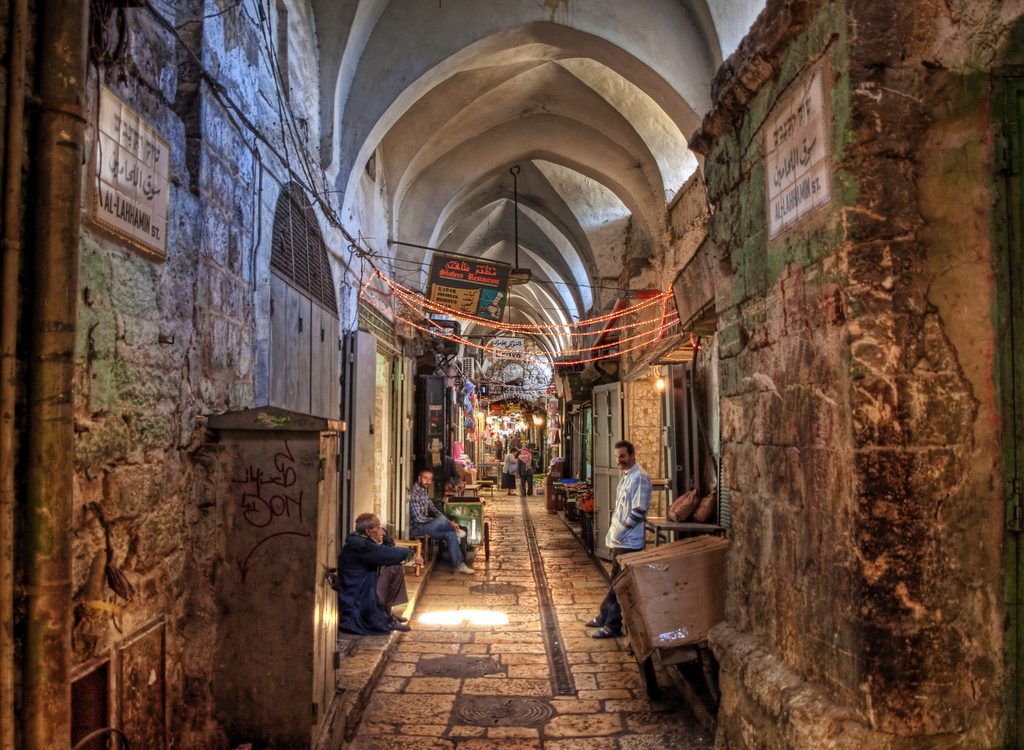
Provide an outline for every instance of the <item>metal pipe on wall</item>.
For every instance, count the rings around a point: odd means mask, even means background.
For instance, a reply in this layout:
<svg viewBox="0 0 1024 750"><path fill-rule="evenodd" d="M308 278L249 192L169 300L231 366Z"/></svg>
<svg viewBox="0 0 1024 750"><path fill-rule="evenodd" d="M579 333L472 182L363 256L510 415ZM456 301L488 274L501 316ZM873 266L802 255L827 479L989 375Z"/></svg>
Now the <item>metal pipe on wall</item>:
<svg viewBox="0 0 1024 750"><path fill-rule="evenodd" d="M23 224L22 175L24 140L24 113L28 24L28 0L13 0L9 27L9 61L6 110L3 215L3 255L0 279L0 379L0 750L15 750L15 667L14 614L15 566L14 562L16 489L15 470L17 459L15 412L17 397L17 334L20 299L18 281L22 251L21 233Z"/></svg>
<svg viewBox="0 0 1024 750"><path fill-rule="evenodd" d="M74 467L73 452L73 385L80 231L80 200L85 121L86 35L89 4L71 0L46 0L40 10L40 68L38 90L40 109L34 165L35 209L26 442L26 524L25 547L28 613L24 676L24 747L28 750L66 750L71 744L71 529Z"/></svg>

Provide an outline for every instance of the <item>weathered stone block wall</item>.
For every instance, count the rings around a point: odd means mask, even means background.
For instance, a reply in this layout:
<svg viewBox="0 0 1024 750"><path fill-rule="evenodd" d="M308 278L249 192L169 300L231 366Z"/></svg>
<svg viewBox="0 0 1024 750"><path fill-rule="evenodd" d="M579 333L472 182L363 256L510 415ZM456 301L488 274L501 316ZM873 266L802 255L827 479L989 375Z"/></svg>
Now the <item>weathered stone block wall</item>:
<svg viewBox="0 0 1024 750"><path fill-rule="evenodd" d="M662 421L661 414L662 396L655 389L650 377L643 377L624 384L625 396L625 423L628 429L627 439L633 444L636 451L637 460L652 479L664 478L665 473L662 438Z"/></svg>
<svg viewBox="0 0 1024 750"><path fill-rule="evenodd" d="M74 533L75 666L80 671L118 653L139 632L158 627L163 645L145 662L166 686L166 704L157 691L138 691L118 682L128 714L152 716L144 736L129 737L133 746L157 747L163 726L172 727L168 748L216 748L229 744L213 707L212 691L219 613L214 591L225 564L226 539L218 506L236 498L221 496L207 476L216 454L206 447L205 415L252 407L259 391L265 393L268 311L255 308L266 305L272 217L279 188L301 171L300 149L316 149L320 134L310 128L318 84L312 48L290 66L297 128L283 118L266 50L268 36L244 7L182 2L168 28L146 10L115 10L107 21L108 49L119 55L91 61L89 87L95 93L101 81L134 108L170 142L171 176L167 259L149 259L87 221L82 234L76 412L76 526ZM103 567L117 566L133 589L114 593ZM109 529L111 552L109 556L97 507ZM123 39L115 16L124 13ZM307 161L319 165L319 155L312 150ZM164 3L158 12L174 12Z"/></svg>
<svg viewBox="0 0 1024 750"><path fill-rule="evenodd" d="M655 265L664 286L671 282L682 268L691 260L706 237L710 214L707 195L707 190L702 172L698 171L686 181L668 210L668 216L670 231L670 238L667 250L661 258L655 258Z"/></svg>
<svg viewBox="0 0 1024 750"><path fill-rule="evenodd" d="M987 230L989 152L984 97L968 91L965 79L935 63L951 43L931 3L774 1L716 81L717 105L695 142L708 146L705 175L714 212L711 235L727 268L718 289L723 480L732 491L733 519L727 622L712 634L723 665L720 747L908 746L924 737L981 747L996 744L1001 666L998 549L1002 521L991 478L998 473L991 363L992 330L985 305L969 308L966 300L987 286L991 272ZM776 101L816 66L823 70L831 110L832 202L774 240L768 239L762 129ZM952 24L975 23L947 5L942 14ZM955 178L948 177L951 162L970 165Z"/></svg>
<svg viewBox="0 0 1024 750"><path fill-rule="evenodd" d="M741 118L709 154L704 172L714 212L710 231L729 275L717 286L720 358L720 411L724 485L732 491L733 545L729 565L729 623L777 653L803 677L828 683L849 701L856 700L856 637L837 601L849 600L853 585L846 529L851 515L848 418L844 413L846 375L843 371L843 306L837 281L840 271L835 256L841 247L840 205L844 199L841 178L835 181L832 206L818 211L799 228L768 242L762 126L789 86L801 80L812 58L822 64L835 125L831 148L837 162L845 149L841 134L848 90L839 10L829 5L812 14L806 6L792 9L803 14L784 30L795 49L776 63L777 73L745 108L733 114Z"/></svg>

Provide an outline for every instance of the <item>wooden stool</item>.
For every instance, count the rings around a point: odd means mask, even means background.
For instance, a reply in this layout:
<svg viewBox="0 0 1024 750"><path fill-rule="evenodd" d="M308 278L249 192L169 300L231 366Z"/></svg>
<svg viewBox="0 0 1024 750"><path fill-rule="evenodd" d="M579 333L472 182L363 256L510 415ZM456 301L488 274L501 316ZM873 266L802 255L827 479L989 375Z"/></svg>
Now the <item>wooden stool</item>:
<svg viewBox="0 0 1024 750"><path fill-rule="evenodd" d="M409 540L398 539L394 540L396 547L410 548L415 550L415 556L422 557L423 553L423 544L422 540L425 538L429 540L430 537L420 537L415 539ZM422 565L414 565L415 569L415 574L419 576L422 569Z"/></svg>

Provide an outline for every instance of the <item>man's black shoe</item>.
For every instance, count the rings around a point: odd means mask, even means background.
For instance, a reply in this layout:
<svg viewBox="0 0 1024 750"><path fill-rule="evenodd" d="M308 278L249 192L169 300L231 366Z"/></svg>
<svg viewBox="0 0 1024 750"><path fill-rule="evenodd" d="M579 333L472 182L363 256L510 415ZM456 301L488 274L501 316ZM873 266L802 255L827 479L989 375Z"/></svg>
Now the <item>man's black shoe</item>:
<svg viewBox="0 0 1024 750"><path fill-rule="evenodd" d="M411 631L411 627L407 623L400 622L396 619L393 619L390 623L390 628L394 631L407 632Z"/></svg>
<svg viewBox="0 0 1024 750"><path fill-rule="evenodd" d="M392 619L397 621L400 623L404 623L408 622L408 618L405 617L400 615L392 615Z"/></svg>
<svg viewBox="0 0 1024 750"><path fill-rule="evenodd" d="M585 627L594 628L599 628L603 627L603 622L597 617L596 617L585 623Z"/></svg>
<svg viewBox="0 0 1024 750"><path fill-rule="evenodd" d="M622 636L621 631L613 631L606 627L602 627L594 632L591 637L595 639L600 639L617 638Z"/></svg>

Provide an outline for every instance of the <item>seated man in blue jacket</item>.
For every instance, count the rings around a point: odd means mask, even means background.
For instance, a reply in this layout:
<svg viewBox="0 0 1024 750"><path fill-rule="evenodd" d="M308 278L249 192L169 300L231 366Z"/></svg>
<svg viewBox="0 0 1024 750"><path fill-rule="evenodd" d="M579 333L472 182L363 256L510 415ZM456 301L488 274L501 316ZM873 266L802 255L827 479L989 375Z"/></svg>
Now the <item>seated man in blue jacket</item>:
<svg viewBox="0 0 1024 750"><path fill-rule="evenodd" d="M338 558L339 626L343 632L358 634L386 633L393 630L408 631L409 626L391 614L391 607L397 602L393 597L404 591L404 571L387 566L398 566L414 557L414 549L396 547L381 525L379 518L374 513L362 513L356 519L356 530L347 537ZM387 578L393 582L398 575L402 576L401 587L389 585L390 594L379 591L379 572L382 568L388 573Z"/></svg>

